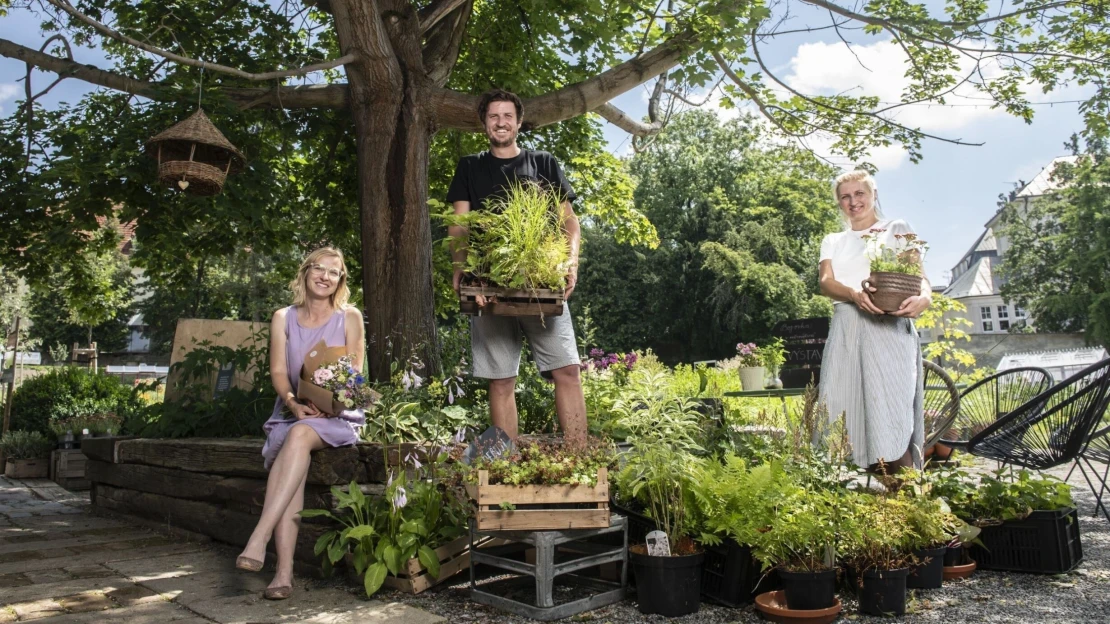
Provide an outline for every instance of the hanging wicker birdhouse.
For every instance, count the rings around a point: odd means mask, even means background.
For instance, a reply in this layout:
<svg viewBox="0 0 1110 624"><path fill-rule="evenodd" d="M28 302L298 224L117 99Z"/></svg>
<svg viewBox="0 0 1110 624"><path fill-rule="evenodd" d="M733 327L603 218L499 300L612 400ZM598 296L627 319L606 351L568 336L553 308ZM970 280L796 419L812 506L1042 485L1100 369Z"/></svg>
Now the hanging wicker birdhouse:
<svg viewBox="0 0 1110 624"><path fill-rule="evenodd" d="M147 141L146 146L147 154L157 159L159 179L164 185L199 196L215 195L221 191L227 175L241 170L245 163L244 157L211 122L202 109L198 110L189 117Z"/></svg>

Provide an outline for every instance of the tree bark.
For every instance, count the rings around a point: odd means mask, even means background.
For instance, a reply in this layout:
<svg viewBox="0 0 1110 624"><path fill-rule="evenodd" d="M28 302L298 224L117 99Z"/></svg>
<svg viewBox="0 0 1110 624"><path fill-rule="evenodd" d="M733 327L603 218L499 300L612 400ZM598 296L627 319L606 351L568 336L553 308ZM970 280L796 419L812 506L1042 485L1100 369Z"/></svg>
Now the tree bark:
<svg viewBox="0 0 1110 624"><path fill-rule="evenodd" d="M428 80L422 69L419 16L407 0L335 0L330 4L335 15L336 31L343 55L355 53L360 61L347 65L350 107L355 126L358 163L363 301L367 328L369 374L381 381L389 378L391 360L403 360L414 354L424 365L422 376L440 371L434 319L430 219L427 203L427 170L431 138L435 130Z"/></svg>

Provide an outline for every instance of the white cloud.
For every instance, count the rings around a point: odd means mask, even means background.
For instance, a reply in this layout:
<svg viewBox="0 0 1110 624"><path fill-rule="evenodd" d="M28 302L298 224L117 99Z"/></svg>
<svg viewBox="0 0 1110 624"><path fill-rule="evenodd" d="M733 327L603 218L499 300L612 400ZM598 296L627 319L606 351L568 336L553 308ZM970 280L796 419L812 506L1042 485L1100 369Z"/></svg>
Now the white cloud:
<svg viewBox="0 0 1110 624"><path fill-rule="evenodd" d="M0 104L15 97L18 92L17 84L10 84L0 83ZM1 114L4 110L3 106L0 106L0 112Z"/></svg>

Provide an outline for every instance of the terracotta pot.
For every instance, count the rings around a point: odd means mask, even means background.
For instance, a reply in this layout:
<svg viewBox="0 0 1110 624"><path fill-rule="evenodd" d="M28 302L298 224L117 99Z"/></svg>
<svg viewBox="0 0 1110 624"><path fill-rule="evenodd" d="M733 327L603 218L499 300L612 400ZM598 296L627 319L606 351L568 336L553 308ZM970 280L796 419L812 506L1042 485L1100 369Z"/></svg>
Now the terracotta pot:
<svg viewBox="0 0 1110 624"><path fill-rule="evenodd" d="M868 293L876 307L888 313L897 311L904 300L912 296L919 295L922 287L922 278L918 276L889 272L872 272L869 278L862 283L863 291ZM875 288L877 292L870 292L869 288Z"/></svg>
<svg viewBox="0 0 1110 624"><path fill-rule="evenodd" d="M972 561L971 563L965 565L951 566L945 566L944 568L943 577L945 581L957 579L962 579L966 578L972 574L976 568L976 562Z"/></svg>
<svg viewBox="0 0 1110 624"><path fill-rule="evenodd" d="M780 590L761 594L755 598L756 609L760 611L766 619L784 624L828 624L836 620L843 608L840 601L837 597L833 605L824 609L808 610L792 610L787 607L784 592Z"/></svg>

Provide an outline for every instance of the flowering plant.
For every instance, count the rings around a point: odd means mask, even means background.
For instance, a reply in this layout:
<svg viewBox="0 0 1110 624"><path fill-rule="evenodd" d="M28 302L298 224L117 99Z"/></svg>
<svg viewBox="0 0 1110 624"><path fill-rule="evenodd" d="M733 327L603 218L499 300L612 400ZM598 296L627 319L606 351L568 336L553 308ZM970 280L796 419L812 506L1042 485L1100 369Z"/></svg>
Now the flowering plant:
<svg viewBox="0 0 1110 624"><path fill-rule="evenodd" d="M738 343L736 347L738 356L732 360L739 367L765 367L771 370L777 370L785 361L785 350L781 338L776 338L761 346L754 343Z"/></svg>
<svg viewBox="0 0 1110 624"><path fill-rule="evenodd" d="M879 228L871 228L868 233L862 236L870 263L870 272L891 272L918 276L922 275L922 265L924 255L928 248L926 241L919 239L915 233L893 234L895 241L893 246L888 246L880 240L880 235L887 230Z"/></svg>
<svg viewBox="0 0 1110 624"><path fill-rule="evenodd" d="M354 368L352 356L347 355L339 358L337 362L324 364L312 373L312 381L318 386L333 393L336 400L348 409L361 408L367 407L375 401L378 395L367 383L365 377Z"/></svg>

